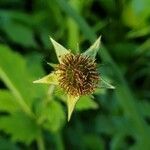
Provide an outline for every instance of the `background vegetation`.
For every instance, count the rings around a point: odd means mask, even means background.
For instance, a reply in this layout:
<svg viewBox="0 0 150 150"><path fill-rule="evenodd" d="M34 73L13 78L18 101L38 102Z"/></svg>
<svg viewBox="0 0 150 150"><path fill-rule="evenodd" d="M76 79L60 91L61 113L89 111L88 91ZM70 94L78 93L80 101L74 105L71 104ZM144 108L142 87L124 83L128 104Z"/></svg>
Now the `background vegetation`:
<svg viewBox="0 0 150 150"><path fill-rule="evenodd" d="M150 144L150 68L150 8L150 0L47 0L1 0L0 3L0 150L29 150L34 149L45 150L61 150L66 149L79 150L103 150L107 149L116 150L125 150L129 149L136 150L150 150ZM64 97L59 91L53 92L53 86L49 87L45 85L33 85L32 81L51 72L53 68L46 64L48 62L57 63L57 59L53 47L49 40L49 35L66 47L78 53L77 44L79 42L81 51L86 50L95 39L102 34L102 41L103 45L100 49L97 57L100 73L116 87L116 90L106 90L102 89L95 92L93 100L89 97L83 97L78 104L69 124L66 118L67 109L64 101Z"/></svg>

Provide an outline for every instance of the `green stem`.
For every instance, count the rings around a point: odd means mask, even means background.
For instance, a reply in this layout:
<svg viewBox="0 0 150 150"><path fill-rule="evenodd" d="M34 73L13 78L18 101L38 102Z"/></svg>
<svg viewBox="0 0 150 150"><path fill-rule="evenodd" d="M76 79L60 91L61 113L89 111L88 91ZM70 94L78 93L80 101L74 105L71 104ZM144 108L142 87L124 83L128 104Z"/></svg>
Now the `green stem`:
<svg viewBox="0 0 150 150"><path fill-rule="evenodd" d="M46 99L44 99L44 104L45 106L52 100L51 96L52 97L55 87L55 85L50 85L47 93ZM42 115L38 117L37 123L38 125L42 125L42 123L46 120L46 116L44 115Z"/></svg>
<svg viewBox="0 0 150 150"><path fill-rule="evenodd" d="M59 133L55 133L54 137L56 144L56 149L59 150L64 150L64 148L63 141L61 136L61 132Z"/></svg>
<svg viewBox="0 0 150 150"><path fill-rule="evenodd" d="M68 17L67 23L68 27L68 47L71 48L72 51L76 53L80 52L79 51L79 49L77 47L77 43L79 43L79 30L78 26L74 20L72 18ZM77 0L71 0L69 1L71 6L78 12L80 11L79 6L79 1Z"/></svg>
<svg viewBox="0 0 150 150"><path fill-rule="evenodd" d="M43 139L42 130L40 130L40 134L38 138L37 137L37 142L38 150L45 150L44 140Z"/></svg>

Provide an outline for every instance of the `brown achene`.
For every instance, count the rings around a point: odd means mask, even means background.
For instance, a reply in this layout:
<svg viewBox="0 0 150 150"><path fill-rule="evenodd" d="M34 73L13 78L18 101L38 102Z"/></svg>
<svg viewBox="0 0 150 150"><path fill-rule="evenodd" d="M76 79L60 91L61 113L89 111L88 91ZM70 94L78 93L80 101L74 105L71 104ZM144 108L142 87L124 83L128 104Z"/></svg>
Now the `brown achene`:
<svg viewBox="0 0 150 150"><path fill-rule="evenodd" d="M92 94L96 88L99 80L99 75L97 71L96 66L95 60L87 56L80 54L76 55L72 54L67 54L62 57L61 62L58 66L57 68L59 75L59 79L58 79L60 87L68 94L74 96L78 96Z"/></svg>

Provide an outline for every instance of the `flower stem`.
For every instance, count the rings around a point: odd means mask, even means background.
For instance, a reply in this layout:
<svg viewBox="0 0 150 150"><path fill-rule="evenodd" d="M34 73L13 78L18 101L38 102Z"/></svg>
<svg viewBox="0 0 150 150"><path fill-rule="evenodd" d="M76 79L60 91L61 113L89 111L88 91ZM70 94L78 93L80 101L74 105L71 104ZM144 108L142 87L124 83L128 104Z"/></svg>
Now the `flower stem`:
<svg viewBox="0 0 150 150"><path fill-rule="evenodd" d="M37 144L38 150L45 150L44 139L43 140L42 130L40 130L40 134L38 138L37 139Z"/></svg>

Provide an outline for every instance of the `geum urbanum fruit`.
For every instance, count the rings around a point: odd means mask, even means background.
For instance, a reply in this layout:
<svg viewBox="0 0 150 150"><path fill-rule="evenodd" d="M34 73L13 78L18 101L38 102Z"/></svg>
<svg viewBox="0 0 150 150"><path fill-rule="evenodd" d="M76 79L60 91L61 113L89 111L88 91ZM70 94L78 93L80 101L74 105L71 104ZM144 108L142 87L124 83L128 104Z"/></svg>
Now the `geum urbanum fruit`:
<svg viewBox="0 0 150 150"><path fill-rule="evenodd" d="M55 66L55 71L54 71L48 75L40 79L33 82L34 83L41 83L57 85L65 92L67 96L68 116L68 120L69 122L72 113L78 100L79 100L80 96L92 94L95 90L97 88L109 88L114 89L114 86L111 85L100 77L97 68L95 60L95 57L99 49L101 37L99 37L92 46L83 53L74 55L70 50L68 50L51 38L50 39L53 45L56 52L57 57L59 61L59 64Z"/></svg>

